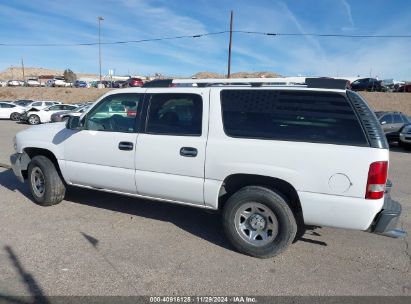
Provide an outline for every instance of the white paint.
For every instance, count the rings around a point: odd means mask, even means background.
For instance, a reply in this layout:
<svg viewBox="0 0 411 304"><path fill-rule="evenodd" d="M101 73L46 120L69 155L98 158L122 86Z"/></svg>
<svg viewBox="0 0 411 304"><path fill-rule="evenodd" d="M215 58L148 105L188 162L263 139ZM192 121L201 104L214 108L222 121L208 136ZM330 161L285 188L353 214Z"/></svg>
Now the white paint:
<svg viewBox="0 0 411 304"><path fill-rule="evenodd" d="M336 194L340 194L344 193L348 191L352 184L350 180L347 175L341 173L337 173L330 177L329 182L330 191Z"/></svg>

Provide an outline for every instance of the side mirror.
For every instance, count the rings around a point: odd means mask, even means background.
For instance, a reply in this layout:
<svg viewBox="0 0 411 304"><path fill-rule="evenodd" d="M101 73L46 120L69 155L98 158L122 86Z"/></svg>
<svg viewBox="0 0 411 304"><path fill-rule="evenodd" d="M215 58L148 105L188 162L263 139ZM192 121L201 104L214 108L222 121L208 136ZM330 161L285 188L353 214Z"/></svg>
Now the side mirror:
<svg viewBox="0 0 411 304"><path fill-rule="evenodd" d="M83 126L80 120L80 117L78 116L69 116L69 117L66 123L66 127L67 129L76 130L82 130L83 128Z"/></svg>

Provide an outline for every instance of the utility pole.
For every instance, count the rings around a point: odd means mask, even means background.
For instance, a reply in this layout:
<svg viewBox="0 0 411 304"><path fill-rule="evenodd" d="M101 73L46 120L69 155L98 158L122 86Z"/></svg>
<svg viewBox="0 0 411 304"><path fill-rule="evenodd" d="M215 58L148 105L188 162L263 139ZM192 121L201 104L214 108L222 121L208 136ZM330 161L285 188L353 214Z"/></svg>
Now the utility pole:
<svg viewBox="0 0 411 304"><path fill-rule="evenodd" d="M22 57L21 59L22 71L23 81L25 81L25 75L24 62Z"/></svg>
<svg viewBox="0 0 411 304"><path fill-rule="evenodd" d="M101 69L101 21L102 21L105 19L101 16L99 16L98 19L98 36L99 53L99 76L100 84L102 80Z"/></svg>
<svg viewBox="0 0 411 304"><path fill-rule="evenodd" d="M233 19L233 10L231 10L230 21L230 32L229 45L228 62L228 69L227 78L230 78L231 70L231 57L232 41L232 37Z"/></svg>

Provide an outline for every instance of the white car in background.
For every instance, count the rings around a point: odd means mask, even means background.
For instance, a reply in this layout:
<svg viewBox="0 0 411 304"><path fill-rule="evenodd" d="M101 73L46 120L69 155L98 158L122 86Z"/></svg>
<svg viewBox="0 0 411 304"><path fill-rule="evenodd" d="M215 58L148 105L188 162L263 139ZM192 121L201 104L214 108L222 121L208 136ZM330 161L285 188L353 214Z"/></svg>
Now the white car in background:
<svg viewBox="0 0 411 304"><path fill-rule="evenodd" d="M31 87L38 87L40 86L40 82L35 78L29 78L25 83L26 86Z"/></svg>
<svg viewBox="0 0 411 304"><path fill-rule="evenodd" d="M25 110L25 108L14 104L13 103L1 102L0 103L0 118L3 119L10 119L14 121L15 121L19 120L20 114L22 114Z"/></svg>
<svg viewBox="0 0 411 304"><path fill-rule="evenodd" d="M66 87L67 85L67 84L64 78L62 77L54 77L54 79L52 81L52 86L55 87Z"/></svg>
<svg viewBox="0 0 411 304"><path fill-rule="evenodd" d="M25 121L31 125L36 125L42 123L46 123L51 121L51 117L54 113L62 111L67 111L74 110L78 107L72 105L66 104L56 104L41 110L33 109L24 114L24 122Z"/></svg>
<svg viewBox="0 0 411 304"><path fill-rule="evenodd" d="M7 85L7 81L1 80L0 81L0 87L6 87Z"/></svg>
<svg viewBox="0 0 411 304"><path fill-rule="evenodd" d="M20 81L16 80L9 80L7 83L8 86L12 86L14 87L22 85L20 83Z"/></svg>

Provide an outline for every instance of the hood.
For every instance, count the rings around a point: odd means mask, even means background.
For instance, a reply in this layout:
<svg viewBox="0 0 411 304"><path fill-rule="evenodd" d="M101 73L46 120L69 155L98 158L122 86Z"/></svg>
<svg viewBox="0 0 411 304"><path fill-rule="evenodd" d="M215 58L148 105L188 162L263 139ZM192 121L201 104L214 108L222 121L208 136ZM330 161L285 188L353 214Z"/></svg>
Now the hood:
<svg viewBox="0 0 411 304"><path fill-rule="evenodd" d="M35 133L39 132L43 134L52 133L54 134L55 133L63 129L65 129L66 125L65 123L55 123L53 124L41 124L32 126L20 132L21 133L27 132L28 133Z"/></svg>

